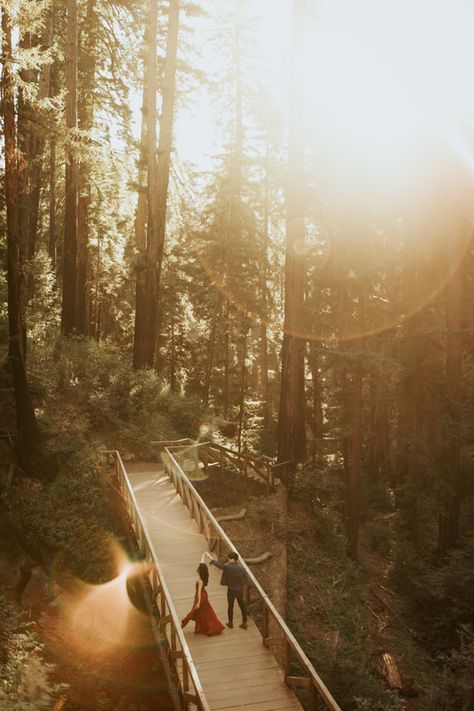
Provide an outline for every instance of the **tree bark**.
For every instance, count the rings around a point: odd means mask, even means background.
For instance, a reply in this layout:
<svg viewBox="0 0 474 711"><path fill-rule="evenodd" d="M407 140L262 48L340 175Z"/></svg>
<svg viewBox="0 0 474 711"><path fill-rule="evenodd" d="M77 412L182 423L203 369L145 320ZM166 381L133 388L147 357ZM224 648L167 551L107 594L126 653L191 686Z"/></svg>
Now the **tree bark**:
<svg viewBox="0 0 474 711"><path fill-rule="evenodd" d="M439 520L438 545L439 554L443 556L457 544L459 533L459 522L461 493L460 489L461 419L463 364L463 339L462 330L464 271L462 258L465 236L463 232L466 228L462 220L454 218L448 231L447 248L447 258L449 274L445 289L447 338L446 349L446 373L450 422L448 428L443 471L444 477L442 484Z"/></svg>
<svg viewBox="0 0 474 711"><path fill-rule="evenodd" d="M359 497L361 465L362 421L362 401L363 369L361 356L359 356L354 367L353 382L352 434L350 444L350 456L349 477L346 490L346 514L348 545L348 554L352 560L357 561L358 555L359 515Z"/></svg>
<svg viewBox="0 0 474 711"><path fill-rule="evenodd" d="M247 314L245 314L242 319L242 342L241 357L240 380L239 416L238 419L238 451L240 454L242 447L242 436L244 423L245 405L246 383L247 367L246 363L247 353L247 342L248 320Z"/></svg>
<svg viewBox="0 0 474 711"><path fill-rule="evenodd" d="M17 455L20 466L30 472L38 446L39 433L32 400L29 390L26 371L24 339L24 304L21 298L21 290L22 256L20 248L20 227L18 203L19 181L19 155L17 145L17 133L15 113L14 80L12 66L11 18L3 7L2 14L2 43L3 71L2 82L5 167L5 188L7 231L7 273L8 295L9 353L12 369L15 397L17 424Z"/></svg>
<svg viewBox="0 0 474 711"><path fill-rule="evenodd" d="M147 189L146 185L147 165L147 118L148 94L147 79L148 75L147 62L145 58L142 98L142 108L141 131L137 186L138 190L137 207L134 226L136 255L135 270L135 304L134 347L133 360L135 369L141 368L141 346L145 338L144 326L145 278L146 254L147 204ZM145 47L148 40L149 26L147 25L144 41Z"/></svg>
<svg viewBox="0 0 474 711"><path fill-rule="evenodd" d="M161 85L162 104L158 148L158 159L155 158L156 134L156 23L157 9L155 0L151 0L149 29L151 34L149 45L148 70L148 106L147 110L148 128L148 221L145 278L145 291L143 304L137 304L137 308L143 308L144 327L141 342L137 343L135 367L153 366L157 336L161 272L165 239L166 217L174 109L176 86L176 74L180 0L170 0L168 14L167 43L163 79Z"/></svg>
<svg viewBox="0 0 474 711"><path fill-rule="evenodd" d="M56 137L51 134L50 143L50 159L49 182L49 225L48 248L48 252L53 271L57 276L57 240L56 217L56 184L57 180L56 163Z"/></svg>
<svg viewBox="0 0 474 711"><path fill-rule="evenodd" d="M312 379L312 412L311 425L313 440L313 448L312 455L314 459L318 452L317 445L318 441L323 437L323 422L322 399L319 370L318 369L319 360L313 341L310 346L310 354L309 363Z"/></svg>
<svg viewBox="0 0 474 711"><path fill-rule="evenodd" d="M68 132L68 145L66 159L65 190L65 207L63 288L62 313L62 332L66 335L72 334L76 327L77 244L77 163L72 144L74 130L77 126L77 0L67 0L67 40L66 63L66 125Z"/></svg>
<svg viewBox="0 0 474 711"><path fill-rule="evenodd" d="M79 334L88 335L89 331L89 308L90 304L89 285L89 244L90 222L91 184L91 160L87 157L80 162L78 170L77 230L77 269L76 292L76 329ZM94 95L96 64L97 21L95 8L96 0L87 0L86 14L83 34L86 38L80 52L80 100L78 106L78 117L79 127L86 135L91 131L93 124Z"/></svg>
<svg viewBox="0 0 474 711"><path fill-rule="evenodd" d="M293 55L291 81L288 171L285 276L285 309L281 375L278 442L278 462L290 460L295 464L304 460L306 451L305 412L305 369L304 358L305 338L302 332L302 320L304 301L305 266L303 256L305 237L304 210L304 147L302 141L302 64L301 39L304 32L305 8L306 0L293 0Z"/></svg>
<svg viewBox="0 0 474 711"><path fill-rule="evenodd" d="M263 231L262 238L262 258L260 287L261 293L261 311L262 311L260 323L261 375L261 389L263 405L263 425L265 429L269 426L270 417L269 387L268 374L267 314L268 308L267 282L268 262L269 224L269 170L270 142L267 136L266 146L265 167L264 202Z"/></svg>

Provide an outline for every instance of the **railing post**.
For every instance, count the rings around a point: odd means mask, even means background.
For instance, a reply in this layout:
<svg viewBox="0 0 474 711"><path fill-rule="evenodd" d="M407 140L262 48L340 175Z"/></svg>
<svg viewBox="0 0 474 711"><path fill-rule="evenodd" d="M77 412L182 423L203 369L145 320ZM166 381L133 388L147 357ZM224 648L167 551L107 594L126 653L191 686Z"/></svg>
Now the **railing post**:
<svg viewBox="0 0 474 711"><path fill-rule="evenodd" d="M285 643L283 649L283 657L284 673L284 677L289 676L290 672L290 652L291 650L287 639L285 639Z"/></svg>
<svg viewBox="0 0 474 711"><path fill-rule="evenodd" d="M224 462L224 452L222 448L223 447L219 447L220 457L220 474L221 478L223 476Z"/></svg>
<svg viewBox="0 0 474 711"><path fill-rule="evenodd" d="M314 683L311 683L309 689L309 705L310 711L318 711L319 707L319 699L317 691L314 685Z"/></svg>
<svg viewBox="0 0 474 711"><path fill-rule="evenodd" d="M209 462L209 456L208 447L209 447L208 443L207 443L203 445L204 448L203 457L204 471L207 471Z"/></svg>
<svg viewBox="0 0 474 711"><path fill-rule="evenodd" d="M263 640L265 644L265 640L269 637L269 617L268 608L264 600L263 603Z"/></svg>

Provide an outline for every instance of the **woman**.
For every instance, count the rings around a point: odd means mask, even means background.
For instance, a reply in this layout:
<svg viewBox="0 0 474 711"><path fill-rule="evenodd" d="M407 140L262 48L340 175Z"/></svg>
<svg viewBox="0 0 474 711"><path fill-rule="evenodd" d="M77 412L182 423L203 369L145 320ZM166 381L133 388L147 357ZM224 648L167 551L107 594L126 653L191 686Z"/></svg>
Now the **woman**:
<svg viewBox="0 0 474 711"><path fill-rule="evenodd" d="M196 585L193 607L183 620L181 624L183 629L191 619L196 623L194 632L197 634L204 634L209 636L218 634L224 630L224 626L219 620L214 610L209 602L206 588L209 578L208 566L201 562L197 568L198 578Z"/></svg>

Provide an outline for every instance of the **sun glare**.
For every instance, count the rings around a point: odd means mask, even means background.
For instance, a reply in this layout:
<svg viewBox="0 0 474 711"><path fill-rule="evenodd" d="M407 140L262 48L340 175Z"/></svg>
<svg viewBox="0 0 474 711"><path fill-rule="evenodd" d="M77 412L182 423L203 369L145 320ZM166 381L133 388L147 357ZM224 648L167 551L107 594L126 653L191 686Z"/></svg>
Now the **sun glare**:
<svg viewBox="0 0 474 711"><path fill-rule="evenodd" d="M361 0L357 2L330 3L315 20L315 32L308 32L305 61L305 93L311 105L309 115L314 143L325 148L332 161L357 160L357 169L372 170L378 180L387 167L410 169L414 154L428 150L431 144L459 145L459 137L472 117L474 49L471 30L474 26L474 7L463 0L400 0L396 2L380 0Z"/></svg>

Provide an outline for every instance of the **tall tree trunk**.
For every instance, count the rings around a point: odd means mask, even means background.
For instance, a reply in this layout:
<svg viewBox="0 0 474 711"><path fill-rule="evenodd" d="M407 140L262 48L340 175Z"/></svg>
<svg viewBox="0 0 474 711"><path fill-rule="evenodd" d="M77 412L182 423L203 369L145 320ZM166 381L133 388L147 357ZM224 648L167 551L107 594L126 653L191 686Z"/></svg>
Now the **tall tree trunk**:
<svg viewBox="0 0 474 711"><path fill-rule="evenodd" d="M228 244L232 237L238 243L241 239L241 218L240 214L241 200L241 176L243 132L242 106L240 72L240 40L238 27L236 27L234 38L233 59L236 80L235 89L235 142L229 170L229 195L227 209L224 238L220 257L221 265L221 284L216 286L215 299L209 338L207 363L202 402L207 405L209 399L218 321L222 311L223 296L222 291L226 292L226 286L228 268L227 259ZM228 355L226 355L224 411L227 414L228 406ZM226 347L228 354L230 338L229 333L229 317L230 309L228 300L226 299L226 312L227 322L225 326L227 342Z"/></svg>
<svg viewBox="0 0 474 711"><path fill-rule="evenodd" d="M53 124L50 131L49 146L49 219L48 242L48 254L51 262L51 266L58 283L60 274L57 250L57 235L56 212L57 188L56 144L57 140L56 135L56 128ZM49 96L52 97L57 93L57 71L55 67L51 67L49 78ZM54 11L54 1L51 10L51 17L53 23Z"/></svg>
<svg viewBox="0 0 474 711"><path fill-rule="evenodd" d="M157 335L161 271L165 239L166 217L174 109L176 86L176 74L180 0L170 0L168 14L167 43L163 78L161 84L162 103L157 161L155 155L156 147L156 25L157 9L155 0L151 0L149 29L151 34L148 59L148 106L147 110L148 126L148 219L145 277L145 291L143 304L137 304L137 308L143 308L144 325L142 342L137 343L135 367L153 367Z"/></svg>
<svg viewBox="0 0 474 711"><path fill-rule="evenodd" d="M57 239L56 216L56 184L57 180L56 165L56 138L54 134L50 137L50 159L49 182L49 226L48 251L53 271L57 276Z"/></svg>
<svg viewBox="0 0 474 711"><path fill-rule="evenodd" d="M285 267L285 309L281 375L278 442L278 460L282 462L288 460L297 463L304 460L306 448L305 415L305 372L304 356L305 340L302 331L302 321L304 301L305 264L302 256L305 238L304 209L304 148L302 140L302 106L303 60L301 47L304 28L306 0L293 0L293 54L291 80L287 202L286 252Z"/></svg>
<svg viewBox="0 0 474 711"><path fill-rule="evenodd" d="M359 355L354 368L353 379L352 426L352 431L350 443L350 455L349 476L346 491L346 514L348 545L348 555L356 562L358 554L359 518L359 497L361 465L362 421L362 396L363 376L362 359Z"/></svg>
<svg viewBox="0 0 474 711"><path fill-rule="evenodd" d="M217 291L214 306L213 314L212 318L208 344L208 352L205 377L202 400L203 404L207 405L209 401L212 372L214 361L214 355L218 320L221 312L222 300L222 296L220 291Z"/></svg>
<svg viewBox="0 0 474 711"><path fill-rule="evenodd" d="M175 326L175 320L174 309L171 317L170 330L171 328L170 341L169 365L170 371L170 390L175 393L177 389L176 384L176 349Z"/></svg>
<svg viewBox="0 0 474 711"><path fill-rule="evenodd" d="M224 377L223 400L223 415L226 420L228 418L229 400L229 390L230 368L230 350L231 330L231 326L229 318L229 305L227 301L226 308L225 324L224 345Z"/></svg>
<svg viewBox="0 0 474 711"><path fill-rule="evenodd" d="M17 133L15 115L14 80L12 66L11 18L3 7L2 12L2 47L3 65L2 84L5 166L5 188L7 231L7 272L8 294L9 352L12 369L15 397L17 424L17 450L19 463L25 470L30 471L39 445L39 434L33 405L29 390L26 372L24 338L24 304L21 298L21 290L22 256L20 248L20 227L18 203L19 181L19 154L17 148Z"/></svg>
<svg viewBox="0 0 474 711"><path fill-rule="evenodd" d="M91 160L87 157L80 162L78 173L77 230L77 270L76 293L76 328L78 333L87 335L89 331L89 281L88 277L89 265L89 246L91 187ZM89 134L93 126L94 95L96 64L97 21L95 9L96 0L87 0L86 14L83 33L85 38L80 54L79 63L81 83L80 88L80 100L78 104L78 121L79 127L84 134Z"/></svg>
<svg viewBox="0 0 474 711"><path fill-rule="evenodd" d="M458 542L459 531L460 497L461 410L462 402L463 340L462 330L464 272L463 257L465 234L466 227L457 215L449 226L447 244L447 258L449 274L445 289L447 338L446 349L446 375L449 405L448 409L450 421L446 437L445 459L443 468L444 478L442 484L439 520L438 549L442 557Z"/></svg>
<svg viewBox="0 0 474 711"><path fill-rule="evenodd" d="M268 260L269 226L269 172L270 142L267 136L266 147L265 166L264 203L263 229L262 242L262 263L260 272L261 276L260 286L261 294L261 308L262 312L260 324L261 374L261 389L263 405L263 425L265 429L268 427L270 419L269 384L268 377L268 354L267 331L267 313L268 309L267 286Z"/></svg>
<svg viewBox="0 0 474 711"><path fill-rule="evenodd" d="M346 482L346 520L348 544L347 549L348 554L352 560L357 561L358 555L360 486L362 447L362 406L363 384L363 353L356 354L353 372L353 392L351 414L351 424L349 476ZM361 286L358 296L358 330L360 335L365 332L365 288ZM363 337L354 340L354 348L361 350L363 343Z"/></svg>
<svg viewBox="0 0 474 711"><path fill-rule="evenodd" d="M67 40L66 63L66 126L68 130L68 146L66 158L65 193L64 260L63 277L62 330L64 334L68 335L72 333L76 327L76 295L77 273L77 163L72 144L73 139L72 134L77 125L77 0L67 0Z"/></svg>
<svg viewBox="0 0 474 711"><path fill-rule="evenodd" d="M323 438L323 422L322 399L319 370L319 361L314 342L310 343L310 352L309 363L312 379L312 411L311 426L313 438L313 446L312 457L315 458L318 452L318 442Z"/></svg>
<svg viewBox="0 0 474 711"><path fill-rule="evenodd" d="M138 194L134 228L136 253L135 270L135 303L134 348L133 358L134 368L139 369L141 361L141 346L145 338L144 328L145 324L144 314L145 288L146 244L147 214L147 188L146 184L147 168L147 118L146 114L148 105L147 90L147 79L148 75L147 62L145 58L144 67L142 102L141 131L137 186ZM145 31L144 43L147 47L149 29L148 25Z"/></svg>
<svg viewBox="0 0 474 711"><path fill-rule="evenodd" d="M245 407L245 399L247 383L247 366L246 362L247 354L248 315L245 313L242 318L242 332L241 339L242 343L241 350L240 386L238 429L238 437L237 439L238 449L239 454L242 449L242 438L244 421Z"/></svg>

